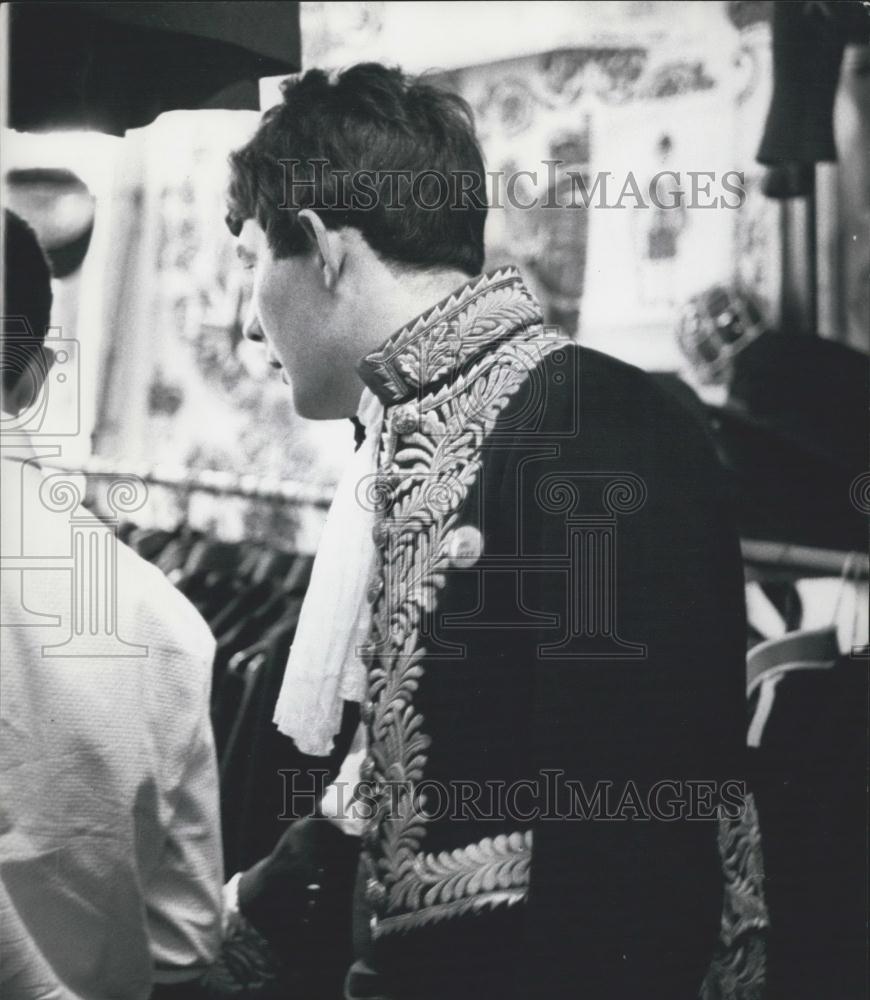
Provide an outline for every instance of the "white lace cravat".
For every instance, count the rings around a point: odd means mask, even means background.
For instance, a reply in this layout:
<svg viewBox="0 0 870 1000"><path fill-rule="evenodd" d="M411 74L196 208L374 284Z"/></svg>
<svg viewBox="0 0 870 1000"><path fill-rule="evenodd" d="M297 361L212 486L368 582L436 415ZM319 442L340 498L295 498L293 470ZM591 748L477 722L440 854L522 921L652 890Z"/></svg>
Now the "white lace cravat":
<svg viewBox="0 0 870 1000"><path fill-rule="evenodd" d="M363 701L366 689L366 671L356 651L368 638L371 611L365 594L375 565L375 549L372 537L374 514L371 503L364 503L366 479L375 473L384 406L368 389L364 389L357 414L366 429L366 438L352 458L339 483L325 523L273 717L280 732L292 738L301 752L315 756L326 756L332 751L334 738L340 729L344 701Z"/></svg>

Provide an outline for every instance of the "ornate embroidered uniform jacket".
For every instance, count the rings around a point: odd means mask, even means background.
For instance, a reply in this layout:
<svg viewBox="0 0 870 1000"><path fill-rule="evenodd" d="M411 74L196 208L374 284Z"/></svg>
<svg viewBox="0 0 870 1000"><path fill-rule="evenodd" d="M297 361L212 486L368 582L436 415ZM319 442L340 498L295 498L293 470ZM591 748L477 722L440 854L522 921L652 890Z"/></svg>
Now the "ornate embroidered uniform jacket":
<svg viewBox="0 0 870 1000"><path fill-rule="evenodd" d="M704 434L637 369L578 346L542 324L541 309L510 267L472 282L394 336L360 365L363 379L386 406L377 475L360 496L377 507L378 569L370 584L373 624L365 652L370 686L363 713L370 753L362 774L374 812L363 840L362 871L369 940L364 952L393 995L456 996L478 984L493 995L557 996L580 987L591 997L696 997L703 980L705 996L753 997L759 987L762 956L759 931L765 923L757 833L750 813L731 822L680 818L678 799L693 795L687 782L717 782L737 776L744 723L742 572L738 547L723 508L715 460ZM674 820L643 816L652 801L677 809Z"/></svg>

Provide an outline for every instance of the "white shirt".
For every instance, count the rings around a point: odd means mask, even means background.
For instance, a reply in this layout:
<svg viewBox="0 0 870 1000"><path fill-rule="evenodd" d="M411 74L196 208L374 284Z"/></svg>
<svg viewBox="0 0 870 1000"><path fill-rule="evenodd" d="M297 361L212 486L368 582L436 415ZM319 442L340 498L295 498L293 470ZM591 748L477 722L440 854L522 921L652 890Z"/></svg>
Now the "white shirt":
<svg viewBox="0 0 870 1000"><path fill-rule="evenodd" d="M85 509L47 510L42 474L33 464L2 459L2 525L0 719L0 915L4 945L0 968L0 993L5 998L146 998L155 982L193 977L214 960L219 947L222 870L217 769L208 708L214 641L201 617L158 571L118 541L74 555L72 523L94 523ZM118 598L108 612L103 584L110 577L113 545ZM82 570L86 554L99 560L95 584ZM84 628L77 644L48 650L71 639L75 620ZM56 568L14 568L21 557ZM117 639L130 644L126 651L146 654L120 657Z"/></svg>

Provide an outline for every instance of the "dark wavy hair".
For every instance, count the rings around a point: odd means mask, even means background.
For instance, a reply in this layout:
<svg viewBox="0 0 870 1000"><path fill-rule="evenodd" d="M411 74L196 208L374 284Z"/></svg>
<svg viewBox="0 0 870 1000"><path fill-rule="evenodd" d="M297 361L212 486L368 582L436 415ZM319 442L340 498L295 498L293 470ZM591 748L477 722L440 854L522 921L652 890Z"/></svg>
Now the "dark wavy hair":
<svg viewBox="0 0 870 1000"><path fill-rule="evenodd" d="M0 341L0 364L3 388L7 391L12 391L23 371L27 360L40 354L50 320L52 302L51 273L47 261L34 232L24 220L9 210L4 210L3 332ZM6 342L8 337L15 337L15 356L7 357Z"/></svg>
<svg viewBox="0 0 870 1000"><path fill-rule="evenodd" d="M245 219L254 218L263 229L274 256L282 258L306 252L309 245L296 216L303 207L317 210L327 228L356 227L380 258L418 269L457 268L473 277L483 268L486 211L485 171L470 108L461 97L377 63L355 65L332 78L321 70L311 70L282 84L283 102L265 112L254 138L231 155L227 224L237 236Z"/></svg>

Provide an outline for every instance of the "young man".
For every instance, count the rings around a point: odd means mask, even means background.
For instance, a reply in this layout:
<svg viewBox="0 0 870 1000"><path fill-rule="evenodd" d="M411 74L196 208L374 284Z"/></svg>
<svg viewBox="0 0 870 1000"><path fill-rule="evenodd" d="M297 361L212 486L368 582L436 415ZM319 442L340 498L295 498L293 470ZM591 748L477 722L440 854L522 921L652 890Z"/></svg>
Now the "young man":
<svg viewBox="0 0 870 1000"><path fill-rule="evenodd" d="M179 984L198 978L215 959L220 942L222 865L216 760L208 709L214 641L201 617L158 571L121 543L85 508L63 502L74 497L75 483L40 467L38 455L54 451L14 434L45 391L54 358L44 343L52 299L48 266L31 229L15 215L5 213L4 332L0 342L3 378L2 535L3 572L0 576L0 918L3 940L0 993L9 1000L111 997L146 1000L157 984ZM116 594L106 585L115 573Z"/></svg>
<svg viewBox="0 0 870 1000"><path fill-rule="evenodd" d="M514 267L484 275L485 173L469 110L462 100L377 64L356 66L332 78L317 69L285 84L283 103L267 112L254 138L233 156L228 218L243 264L254 272L252 337L264 341L304 417L353 417L365 434L328 519L274 720L307 754L329 753L345 700L361 700L364 755L352 786L360 807L348 818L335 788L320 809L361 841L354 963L347 977L347 997L584 996L595 998L757 996L762 976L761 930L765 923L755 825L734 788L743 736L744 632L741 562L709 442L642 372L569 342L543 325L541 310ZM732 811L717 820L730 788Z"/></svg>

